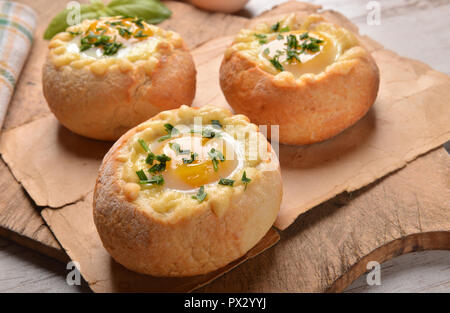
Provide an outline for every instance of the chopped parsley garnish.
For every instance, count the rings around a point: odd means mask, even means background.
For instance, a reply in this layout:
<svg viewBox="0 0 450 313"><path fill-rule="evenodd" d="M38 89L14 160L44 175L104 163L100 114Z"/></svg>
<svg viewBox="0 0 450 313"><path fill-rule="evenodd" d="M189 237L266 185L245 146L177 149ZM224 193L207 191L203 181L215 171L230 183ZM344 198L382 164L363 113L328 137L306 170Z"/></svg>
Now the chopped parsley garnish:
<svg viewBox="0 0 450 313"><path fill-rule="evenodd" d="M284 39L284 36L280 34L278 34L277 37L278 40L280 40Z"/></svg>
<svg viewBox="0 0 450 313"><path fill-rule="evenodd" d="M137 18L137 19L132 21L140 28L144 28L144 26L142 22L143 22L143 19L141 18Z"/></svg>
<svg viewBox="0 0 450 313"><path fill-rule="evenodd" d="M233 185L235 181L230 179L222 178L221 177L218 183L218 184L226 186L233 186Z"/></svg>
<svg viewBox="0 0 450 313"><path fill-rule="evenodd" d="M261 44L263 44L267 43L267 35L263 34L254 34L254 36L259 40L257 41Z"/></svg>
<svg viewBox="0 0 450 313"><path fill-rule="evenodd" d="M206 198L207 194L204 190L204 186L201 186L199 189L198 193L196 195L192 196L192 199L195 199L199 201L200 203Z"/></svg>
<svg viewBox="0 0 450 313"><path fill-rule="evenodd" d="M122 44L114 41L111 42L111 36L103 35L97 35L91 31L89 34L81 38L80 43L80 51L84 51L87 50L93 46L97 47L101 46L104 51L103 55L112 55L116 54L118 50L122 47Z"/></svg>
<svg viewBox="0 0 450 313"><path fill-rule="evenodd" d="M270 52L269 48L267 48L263 50L263 54L268 55L270 54Z"/></svg>
<svg viewBox="0 0 450 313"><path fill-rule="evenodd" d="M149 179L147 177L143 170L138 170L140 171L136 171L137 176L139 177L140 181L145 181Z"/></svg>
<svg viewBox="0 0 450 313"><path fill-rule="evenodd" d="M271 30L274 32L277 32L279 30L280 26L280 22L278 22L276 23L271 26Z"/></svg>
<svg viewBox="0 0 450 313"><path fill-rule="evenodd" d="M83 32L79 31L76 32L68 31L69 34L73 36L76 36L81 34Z"/></svg>
<svg viewBox="0 0 450 313"><path fill-rule="evenodd" d="M104 55L113 55L117 53L117 52L123 45L122 43L118 43L114 42L112 43L108 43L104 45Z"/></svg>
<svg viewBox="0 0 450 313"><path fill-rule="evenodd" d="M284 68L278 60L278 57L274 57L273 59L269 60L274 67L279 71L284 71Z"/></svg>
<svg viewBox="0 0 450 313"><path fill-rule="evenodd" d="M132 32L126 28L118 27L120 28L117 28L119 32L119 34L123 37L127 37L131 36Z"/></svg>
<svg viewBox="0 0 450 313"><path fill-rule="evenodd" d="M163 185L164 183L164 179L162 175L153 175L151 178L151 179L142 180L138 183L140 184L147 185L145 184L150 184Z"/></svg>
<svg viewBox="0 0 450 313"><path fill-rule="evenodd" d="M171 160L171 158L164 154L159 154L161 155L156 155L156 157L155 159L161 163L155 164L149 169L150 174L151 173L161 172L164 171L166 168L166 162Z"/></svg>
<svg viewBox="0 0 450 313"><path fill-rule="evenodd" d="M136 38L143 38L148 37L148 35L143 33L142 29L141 31L140 29L134 36Z"/></svg>
<svg viewBox="0 0 450 313"><path fill-rule="evenodd" d="M184 164L189 164L193 163L198 155L197 153L192 153L191 151L190 159L184 158L182 159Z"/></svg>
<svg viewBox="0 0 450 313"><path fill-rule="evenodd" d="M308 38L309 36L308 32L304 32L306 33L302 33L299 38L301 39L299 40L304 40Z"/></svg>
<svg viewBox="0 0 450 313"><path fill-rule="evenodd" d="M176 155L185 154L189 154L190 152L190 150L183 150L181 149L179 144L174 142L173 143L169 143L170 148L176 152L178 154Z"/></svg>
<svg viewBox="0 0 450 313"><path fill-rule="evenodd" d="M281 27L280 32L286 32L290 31L290 27L288 26L286 26L282 28Z"/></svg>
<svg viewBox="0 0 450 313"><path fill-rule="evenodd" d="M288 48L295 49L297 49L298 45L298 41L296 36L291 34L287 36L287 44Z"/></svg>
<svg viewBox="0 0 450 313"><path fill-rule="evenodd" d="M211 149L208 153L212 161L214 169L214 171L218 172L218 167L219 161L222 162L226 161L225 160L225 158L222 153L214 148L211 148Z"/></svg>
<svg viewBox="0 0 450 313"><path fill-rule="evenodd" d="M247 189L248 182L249 184L251 181L251 179L246 176L246 172L244 170L241 180L245 185L244 191L245 190Z"/></svg>
<svg viewBox="0 0 450 313"><path fill-rule="evenodd" d="M150 165L152 165L154 160L156 159L156 155L154 153L150 152L149 152L146 158L145 162Z"/></svg>
<svg viewBox="0 0 450 313"><path fill-rule="evenodd" d="M142 139L138 139L138 141L140 145L144 150L146 152L150 152L150 150L146 142Z"/></svg>
<svg viewBox="0 0 450 313"><path fill-rule="evenodd" d="M218 128L222 128L222 125L219 120L211 120L211 123L213 127Z"/></svg>
<svg viewBox="0 0 450 313"><path fill-rule="evenodd" d="M172 125L168 123L164 125L165 129L167 133L167 135L165 135L159 138L158 141L160 142L171 138L173 134L174 135L180 134L179 133L178 129L177 129Z"/></svg>
<svg viewBox="0 0 450 313"><path fill-rule="evenodd" d="M202 137L205 138L212 138L216 136L216 132L212 129L210 128L203 128L202 131Z"/></svg>

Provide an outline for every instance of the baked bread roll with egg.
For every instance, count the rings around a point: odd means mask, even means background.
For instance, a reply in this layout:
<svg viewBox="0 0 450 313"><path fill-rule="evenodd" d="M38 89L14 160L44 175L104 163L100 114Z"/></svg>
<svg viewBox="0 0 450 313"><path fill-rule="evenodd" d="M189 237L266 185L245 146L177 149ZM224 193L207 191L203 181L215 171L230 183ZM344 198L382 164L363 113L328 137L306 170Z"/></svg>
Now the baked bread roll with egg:
<svg viewBox="0 0 450 313"><path fill-rule="evenodd" d="M299 145L309 144L325 140L336 135L355 123L364 116L376 99L379 85L379 74L378 67L368 51L362 47L355 36L350 31L325 21L323 17L316 15L309 16L300 22L295 15L291 15L274 24L262 23L250 29L241 30L230 47L226 51L220 70L220 84L227 101L237 113L245 114L257 125L279 125L279 142L286 144Z"/></svg>
<svg viewBox="0 0 450 313"><path fill-rule="evenodd" d="M194 108L182 105L179 109L164 111L147 121L130 130L117 141L106 155L101 166L94 193L94 221L104 246L116 261L131 270L149 275L178 277L204 274L220 268L244 255L268 232L275 220L279 210L282 196L282 186L278 159L264 136L258 132L258 128L242 115L234 115L228 110L212 106Z"/></svg>
<svg viewBox="0 0 450 313"><path fill-rule="evenodd" d="M183 104L190 105L195 95L196 79L196 72L193 59L181 37L176 33L148 24L140 18L105 17L98 20L84 20L81 24L69 27L66 31L55 35L49 44L49 52L43 70L43 92L50 108L62 125L75 133L88 137L101 140L116 140L129 129L164 110L176 108Z"/></svg>

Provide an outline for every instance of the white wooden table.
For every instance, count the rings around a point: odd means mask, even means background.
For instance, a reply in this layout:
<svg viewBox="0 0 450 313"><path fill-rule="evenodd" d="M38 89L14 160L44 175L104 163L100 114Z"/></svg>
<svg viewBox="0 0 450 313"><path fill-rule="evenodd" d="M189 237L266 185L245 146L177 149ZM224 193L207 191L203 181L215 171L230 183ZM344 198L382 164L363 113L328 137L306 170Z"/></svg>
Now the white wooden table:
<svg viewBox="0 0 450 313"><path fill-rule="evenodd" d="M440 71L450 75L450 0L391 0L373 1L351 0L327 0L319 1L315 0L309 2L322 5L326 9L333 9L339 11L348 17L359 27L361 32L370 36L388 48L402 55L423 61ZM381 271L381 286L368 286L364 275L348 287L347 292L450 292L450 251L427 251L404 255L382 264ZM67 271L65 265L8 241L0 238L0 292L86 292L90 290L83 282L81 286L69 286L66 282ZM246 7L248 15L256 15L286 0L251 0ZM368 3L381 6L380 25L367 25Z"/></svg>

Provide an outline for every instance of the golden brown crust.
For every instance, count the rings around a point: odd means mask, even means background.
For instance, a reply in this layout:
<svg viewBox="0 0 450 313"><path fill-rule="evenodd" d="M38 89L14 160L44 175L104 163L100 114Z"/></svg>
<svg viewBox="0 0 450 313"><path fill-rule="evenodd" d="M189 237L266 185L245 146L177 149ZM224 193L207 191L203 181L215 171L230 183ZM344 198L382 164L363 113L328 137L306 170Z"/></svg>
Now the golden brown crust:
<svg viewBox="0 0 450 313"><path fill-rule="evenodd" d="M80 53L80 45L85 34L97 23L106 23L118 20L122 23L126 20L116 17L107 17L97 20L84 20L81 24L68 28L67 32L58 33L49 44L49 52L43 68L43 87L44 95L51 110L62 124L73 132L91 138L103 140L116 140L127 130L164 110L176 108L184 104L190 105L195 95L196 79L196 71L192 56L178 34L143 22L146 37L141 40L134 37L127 38L114 35L115 40L123 40L123 46L113 55L98 55L98 51L94 53L89 49ZM102 24L104 31L118 32L109 24ZM131 22L131 29L138 27Z"/></svg>
<svg viewBox="0 0 450 313"><path fill-rule="evenodd" d="M115 260L129 269L141 273L157 276L188 276L204 274L219 268L242 256L258 242L267 232L275 220L281 203L282 187L278 162L275 169L260 172L260 175L254 176L244 193L242 187L222 187L226 188L236 188L229 199L224 199L229 203L220 215L215 214L215 207L218 199L205 201L187 210L173 210L164 214L158 213L150 207L143 208L127 198L126 182L121 179L121 170L124 161L121 153L136 133L145 129L142 125L130 130L118 140L104 158L94 192L94 221L104 246ZM151 119L158 119L160 114Z"/></svg>
<svg viewBox="0 0 450 313"><path fill-rule="evenodd" d="M97 75L85 67L77 69L73 67L65 66L58 68L48 59L44 66L43 73L43 91L51 110L62 124L73 132L91 138L103 140L115 140L127 130L163 110L176 108L183 104L190 105L195 95L196 73L195 67L192 57L188 51L183 49L174 51L170 56L163 56L154 70L149 76L142 66L132 66L129 71L124 72L116 65L111 66L104 75Z"/></svg>
<svg viewBox="0 0 450 313"><path fill-rule="evenodd" d="M309 144L325 140L336 135L355 123L367 112L376 99L379 83L379 73L377 65L369 53L361 47L357 46L347 51L345 56L318 75L305 75L296 80L292 76L280 81L280 76L286 72L275 76L262 69L252 60L239 51L234 51L223 60L220 71L220 84L227 101L237 113L245 114L255 123L259 125L280 125L279 139L281 143L294 145Z"/></svg>

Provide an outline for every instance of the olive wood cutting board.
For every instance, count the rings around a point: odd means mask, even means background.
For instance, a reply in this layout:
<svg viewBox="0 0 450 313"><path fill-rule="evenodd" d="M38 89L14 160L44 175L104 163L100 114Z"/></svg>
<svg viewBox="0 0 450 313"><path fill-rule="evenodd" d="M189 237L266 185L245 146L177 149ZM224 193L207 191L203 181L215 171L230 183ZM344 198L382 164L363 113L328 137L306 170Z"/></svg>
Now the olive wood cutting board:
<svg viewBox="0 0 450 313"><path fill-rule="evenodd" d="M449 210L449 157L442 148L429 153L389 176L356 192L342 194L305 213L292 227L283 232L280 244L205 287L205 291L338 291L343 289L363 272L368 261L375 260L381 262L395 255L421 249L449 249ZM39 216L37 209L12 176L5 164L1 163L0 176L2 199L7 199L5 209L0 206L0 219L2 227L11 229L30 245L62 260L66 257ZM40 69L46 48L41 41L41 50L36 50L41 40L37 38L32 53L22 75L5 126L8 130L29 123L17 131L37 122L46 125L53 123L40 90ZM246 18L217 14L208 14L181 3L169 3L175 17L179 14L184 19L167 21L165 26L180 32L192 48L210 39L221 36L234 34L248 22ZM46 209L41 213L71 257L76 260L93 258L81 244L69 246L66 229L77 225L77 217L82 212L90 213L91 194L89 194L59 209ZM130 275L109 259L104 260L115 275L106 279L96 276L96 268L89 265L83 274L94 291L109 291L154 290L146 285L145 279L133 276L132 281L143 282L131 287L121 275ZM177 283L177 288L167 289L179 291L190 290L209 282L213 278L227 271L243 260L239 260L222 271L200 279ZM291 1L265 14L266 16L295 11L314 12L319 7ZM250 258L276 242L278 236L273 229L259 246L246 257ZM194 51L197 60L210 60L216 62L217 58L200 57L202 53L211 53L210 42L227 42L227 37L206 43ZM217 91L202 89L200 93L209 92L211 97L202 93L200 98L219 102ZM199 69L199 83L210 74L200 69L212 65L196 62ZM209 31L210 37L204 35L206 20L218 29ZM72 230L76 232L91 232L92 224ZM427 71L431 70L417 63L416 70ZM109 147L103 143L98 150L99 155ZM57 135L64 139L67 133L63 130L59 130ZM383 173L373 175L379 178L387 173Z"/></svg>

